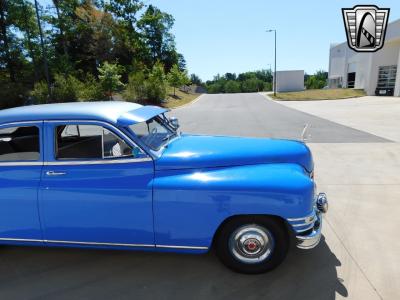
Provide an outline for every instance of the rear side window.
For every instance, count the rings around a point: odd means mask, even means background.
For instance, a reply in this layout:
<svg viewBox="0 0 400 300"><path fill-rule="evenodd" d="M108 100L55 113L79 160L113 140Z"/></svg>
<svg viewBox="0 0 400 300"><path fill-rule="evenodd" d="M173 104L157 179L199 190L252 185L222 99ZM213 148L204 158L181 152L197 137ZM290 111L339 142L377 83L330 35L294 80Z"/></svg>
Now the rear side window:
<svg viewBox="0 0 400 300"><path fill-rule="evenodd" d="M4 128L0 129L0 162L13 161L35 161L39 160L40 156L39 137L39 128L35 126L23 126L19 127L14 127Z"/></svg>
<svg viewBox="0 0 400 300"><path fill-rule="evenodd" d="M131 147L126 142L104 127L95 125L64 125L56 127L56 159L96 159L119 158L125 158L133 156Z"/></svg>

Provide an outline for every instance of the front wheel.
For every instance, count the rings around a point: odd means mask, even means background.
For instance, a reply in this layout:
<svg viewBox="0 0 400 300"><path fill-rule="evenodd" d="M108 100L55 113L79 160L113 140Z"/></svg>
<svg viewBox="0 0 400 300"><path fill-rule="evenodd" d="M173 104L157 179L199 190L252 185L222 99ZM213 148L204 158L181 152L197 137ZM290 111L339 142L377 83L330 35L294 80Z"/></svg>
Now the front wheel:
<svg viewBox="0 0 400 300"><path fill-rule="evenodd" d="M282 222L276 219L258 216L252 217L239 217L228 221L221 229L217 236L216 243L216 248L217 254L223 263L230 268L238 272L252 274L263 273L271 270L279 265L285 259L289 246L289 239L287 231Z"/></svg>

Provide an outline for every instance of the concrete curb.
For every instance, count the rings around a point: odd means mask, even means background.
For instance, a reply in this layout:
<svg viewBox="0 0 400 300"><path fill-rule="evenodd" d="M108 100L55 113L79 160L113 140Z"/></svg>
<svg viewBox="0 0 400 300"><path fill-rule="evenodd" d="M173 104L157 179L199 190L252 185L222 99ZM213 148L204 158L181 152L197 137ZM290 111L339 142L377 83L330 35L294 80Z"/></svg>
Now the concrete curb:
<svg viewBox="0 0 400 300"><path fill-rule="evenodd" d="M268 94L265 94L261 92L258 92L258 94L262 96L268 100L276 102L277 101L273 99L268 96Z"/></svg>
<svg viewBox="0 0 400 300"><path fill-rule="evenodd" d="M183 105L172 108L170 109L173 110L180 109L193 104L200 100L200 98L204 95L206 94L202 94L200 95L191 101L191 102L184 104Z"/></svg>

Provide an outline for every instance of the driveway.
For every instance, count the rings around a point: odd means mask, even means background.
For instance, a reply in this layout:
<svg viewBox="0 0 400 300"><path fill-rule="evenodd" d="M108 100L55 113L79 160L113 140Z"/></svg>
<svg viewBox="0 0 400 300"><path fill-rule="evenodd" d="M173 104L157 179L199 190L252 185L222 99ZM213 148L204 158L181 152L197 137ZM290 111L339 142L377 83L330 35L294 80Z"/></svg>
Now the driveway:
<svg viewBox="0 0 400 300"><path fill-rule="evenodd" d="M265 137L297 139L301 139L301 133L306 123L310 126L308 132L311 136L308 141L316 143L341 143L354 142L358 143L381 142L388 142L389 140L375 135L330 121L308 113L290 108L272 101L268 101L261 94L254 93L250 94L226 94L204 95L197 101L190 105L180 108L174 110L171 114L179 118L183 131L202 134L214 134L244 136Z"/></svg>
<svg viewBox="0 0 400 300"><path fill-rule="evenodd" d="M316 168L316 179L319 190L327 192L330 199L330 210L325 219L324 235L326 239L325 247L318 248L309 253L293 254L298 259L304 258L296 255L313 256L321 251L328 251L337 259L336 272L337 280L330 279L336 287L335 299L346 297L353 299L400 299L400 287L396 283L400 282L400 241L392 238L398 235L400 208L400 114L400 99L391 97L367 97L345 100L323 101L272 101L259 94L234 94L230 95L206 95L193 104L171 112L180 118L183 131L199 133L243 135L283 138L299 138L303 124L309 123L311 136L308 142L313 151ZM323 279L327 271L322 268L318 268L314 271ZM319 299L309 291L307 295L309 299ZM278 298L280 294L271 294ZM305 278L311 274L304 274Z"/></svg>
<svg viewBox="0 0 400 300"><path fill-rule="evenodd" d="M330 210L325 219L323 230L324 237L319 246L311 251L291 250L286 261L277 270L266 274L251 276L234 273L222 266L212 252L203 256L115 251L2 247L0 255L0 299L7 299L262 299L400 299L400 242L398 236L400 205L400 144L390 141L395 140L393 136L380 136L377 131L361 125L356 129L334 118L328 120L311 108L299 105L295 109L267 100L259 94L238 94L234 95L204 95L197 102L171 112L180 118L182 131L213 134L224 134L265 137L299 138L304 123L311 123L311 144L316 164L316 179L320 190L327 191L330 202ZM318 104L322 113L324 104Z"/></svg>
<svg viewBox="0 0 400 300"><path fill-rule="evenodd" d="M358 129L395 141L400 142L400 97L387 97L367 96L363 97L344 100L314 101L309 102L305 101L282 101L278 103L290 108L292 108L306 113L310 113L335 122Z"/></svg>

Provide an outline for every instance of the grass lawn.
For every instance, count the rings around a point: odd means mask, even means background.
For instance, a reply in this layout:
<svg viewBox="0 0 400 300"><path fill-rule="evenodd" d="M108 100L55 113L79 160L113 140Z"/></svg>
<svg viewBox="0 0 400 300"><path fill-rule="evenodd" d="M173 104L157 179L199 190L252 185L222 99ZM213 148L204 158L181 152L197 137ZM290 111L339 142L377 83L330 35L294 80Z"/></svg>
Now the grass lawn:
<svg viewBox="0 0 400 300"><path fill-rule="evenodd" d="M353 89L311 89L313 90L308 90L297 92L277 93L275 98L273 94L269 94L270 97L276 100L290 101L294 101L298 100L300 101L305 100L329 100L342 99L365 96L365 92L363 90Z"/></svg>
<svg viewBox="0 0 400 300"><path fill-rule="evenodd" d="M168 89L167 99L166 97L167 102L163 103L162 106L168 108L173 108L181 106L188 103L192 101L199 96L200 96L200 94L194 93L188 92L190 93L183 92L178 89L176 89L176 96L174 96L173 88L169 88L171 89Z"/></svg>

